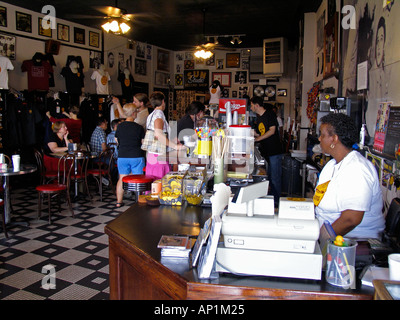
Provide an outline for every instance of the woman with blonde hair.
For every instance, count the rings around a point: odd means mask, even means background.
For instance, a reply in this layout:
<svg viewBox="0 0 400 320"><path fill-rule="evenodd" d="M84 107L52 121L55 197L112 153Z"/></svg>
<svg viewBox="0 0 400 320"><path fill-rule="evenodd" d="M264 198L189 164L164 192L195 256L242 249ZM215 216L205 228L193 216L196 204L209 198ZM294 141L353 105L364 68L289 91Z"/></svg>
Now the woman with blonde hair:
<svg viewBox="0 0 400 320"><path fill-rule="evenodd" d="M136 123L135 122L139 108L133 103L124 104L123 110L126 120L118 125L115 135L115 139L118 144L118 158L117 162L118 166L119 178L117 185L117 202L116 206L119 207L123 206L123 185L122 181L123 177L132 174L142 174L145 166L145 160L143 151L141 149L141 144L145 134L143 127Z"/></svg>
<svg viewBox="0 0 400 320"><path fill-rule="evenodd" d="M68 143L72 143L73 141L68 139L69 132L67 127L64 121L57 121L52 124L52 132L50 132L45 142L44 147L44 164L47 170L54 171L58 171L58 158L52 157L51 154L54 153L60 153L68 151Z"/></svg>

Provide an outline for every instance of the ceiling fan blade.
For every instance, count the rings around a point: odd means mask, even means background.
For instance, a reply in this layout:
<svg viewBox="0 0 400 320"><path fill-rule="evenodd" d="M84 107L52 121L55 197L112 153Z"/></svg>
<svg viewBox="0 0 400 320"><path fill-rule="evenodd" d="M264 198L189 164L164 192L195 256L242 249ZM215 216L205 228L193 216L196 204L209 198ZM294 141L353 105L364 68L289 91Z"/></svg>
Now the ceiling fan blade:
<svg viewBox="0 0 400 320"><path fill-rule="evenodd" d="M154 20L160 18L160 15L153 13L137 13L133 14L124 14L123 17L124 18L128 20L133 20L137 19L144 20Z"/></svg>
<svg viewBox="0 0 400 320"><path fill-rule="evenodd" d="M114 17L119 17L124 13L123 9L121 9L117 7L108 6L104 7L98 6L93 7L93 8L107 16Z"/></svg>
<svg viewBox="0 0 400 320"><path fill-rule="evenodd" d="M77 14L66 14L65 17L67 19L103 19L106 17L102 16L87 15Z"/></svg>

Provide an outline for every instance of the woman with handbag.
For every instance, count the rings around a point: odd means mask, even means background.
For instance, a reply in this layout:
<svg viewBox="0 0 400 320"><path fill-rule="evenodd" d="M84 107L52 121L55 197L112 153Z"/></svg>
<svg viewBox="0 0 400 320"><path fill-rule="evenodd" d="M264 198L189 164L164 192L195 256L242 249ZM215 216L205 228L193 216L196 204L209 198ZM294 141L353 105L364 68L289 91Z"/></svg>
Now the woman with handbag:
<svg viewBox="0 0 400 320"><path fill-rule="evenodd" d="M168 139L169 125L164 115L165 105L165 97L162 92L156 91L150 97L150 102L154 110L147 118L146 129L146 135L141 146L143 150L147 151L146 162L146 175L160 179L170 171L170 167L168 162L158 160L158 156L166 153L168 147L177 150L185 149L186 147L178 142L178 144Z"/></svg>

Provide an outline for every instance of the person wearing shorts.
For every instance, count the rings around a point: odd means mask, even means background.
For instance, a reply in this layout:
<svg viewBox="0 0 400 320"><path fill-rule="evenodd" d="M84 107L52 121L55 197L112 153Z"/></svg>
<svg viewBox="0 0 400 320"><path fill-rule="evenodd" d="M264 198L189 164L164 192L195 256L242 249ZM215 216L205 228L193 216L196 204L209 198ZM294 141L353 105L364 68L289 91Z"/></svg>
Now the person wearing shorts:
<svg viewBox="0 0 400 320"><path fill-rule="evenodd" d="M124 194L122 178L130 174L143 174L143 169L145 166L145 162L144 153L141 148L142 140L144 139L145 133L142 126L134 122L137 115L138 109L136 105L132 103L129 103L124 105L123 109L126 116L126 120L118 125L115 135L115 139L118 144L118 158L117 162L119 175L119 179L117 185L117 202L116 206L119 207L123 206L123 194Z"/></svg>

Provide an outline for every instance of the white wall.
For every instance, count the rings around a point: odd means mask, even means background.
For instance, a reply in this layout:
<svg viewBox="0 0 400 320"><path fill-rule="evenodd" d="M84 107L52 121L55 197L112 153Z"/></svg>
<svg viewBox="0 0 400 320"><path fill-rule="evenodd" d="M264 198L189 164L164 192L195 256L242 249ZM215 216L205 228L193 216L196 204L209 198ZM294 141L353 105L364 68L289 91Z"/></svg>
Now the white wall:
<svg viewBox="0 0 400 320"><path fill-rule="evenodd" d="M9 87L13 88L19 91L27 89L27 73L21 71L21 66L24 60L30 60L36 52L45 53L45 40L57 40L57 30L52 30L52 38L39 35L38 30L38 17L44 17L44 14L39 13L11 5L0 1L0 6L7 7L7 27L0 27L0 34L16 37L16 59L11 61L14 66L14 70L9 72ZM101 39L101 30L88 27L60 19L56 19L56 23L64 24L69 26L69 42L60 41L60 50L58 55L54 55L56 66L54 67L55 87L49 89L55 91L65 91L65 80L60 74L62 69L66 64L68 54L69 55L81 56L84 64L85 86L86 92L95 93L95 87L90 77L92 70L89 69L89 56L90 50L95 51L100 51L102 46ZM32 15L32 33L16 30L16 11L26 13ZM85 45L74 43L74 27L85 29ZM89 31L99 33L99 48L89 46Z"/></svg>

